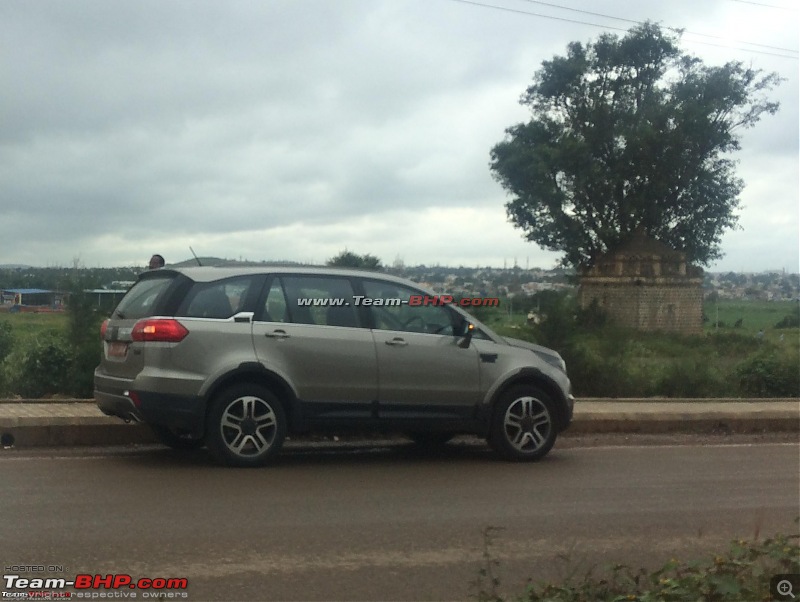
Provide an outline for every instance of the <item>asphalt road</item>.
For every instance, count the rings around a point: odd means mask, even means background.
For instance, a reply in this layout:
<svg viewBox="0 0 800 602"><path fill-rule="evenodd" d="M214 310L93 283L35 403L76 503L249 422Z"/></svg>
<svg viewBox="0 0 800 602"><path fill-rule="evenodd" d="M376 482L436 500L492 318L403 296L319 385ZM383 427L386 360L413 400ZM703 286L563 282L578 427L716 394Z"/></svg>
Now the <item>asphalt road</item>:
<svg viewBox="0 0 800 602"><path fill-rule="evenodd" d="M188 600L466 600L476 595L474 583L483 564L484 529L496 527L490 551L503 592L522 593L527 578L549 578L619 562L656 567L672 557L699 558L726 547L729 540L797 530L793 521L800 512L800 448L794 443L759 444L560 447L538 465L501 463L481 446L455 446L440 454L421 454L406 446L290 450L277 466L256 470L225 469L212 465L205 453L177 453L159 448L33 451L0 451L0 560L4 568L13 565L63 565L63 571L51 575L69 578L79 573L125 573L137 578L188 578Z"/></svg>

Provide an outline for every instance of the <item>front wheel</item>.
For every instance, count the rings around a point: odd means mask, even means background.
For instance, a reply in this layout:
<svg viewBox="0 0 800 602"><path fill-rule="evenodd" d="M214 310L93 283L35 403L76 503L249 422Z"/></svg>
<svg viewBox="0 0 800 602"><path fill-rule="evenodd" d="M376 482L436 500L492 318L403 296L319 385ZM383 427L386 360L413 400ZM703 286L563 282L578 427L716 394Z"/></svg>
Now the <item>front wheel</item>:
<svg viewBox="0 0 800 602"><path fill-rule="evenodd" d="M557 432L554 422L554 405L550 397L538 388L531 386L517 386L506 392L497 403L493 416L489 439L490 444L496 452L508 460L521 461L532 461L539 460L547 454L555 443Z"/></svg>
<svg viewBox="0 0 800 602"><path fill-rule="evenodd" d="M286 435L287 422L283 408L278 398L266 388L257 385L247 384L232 387L223 391L214 398L208 420L206 442L211 453L221 462L230 466L249 467L262 466L279 453Z"/></svg>

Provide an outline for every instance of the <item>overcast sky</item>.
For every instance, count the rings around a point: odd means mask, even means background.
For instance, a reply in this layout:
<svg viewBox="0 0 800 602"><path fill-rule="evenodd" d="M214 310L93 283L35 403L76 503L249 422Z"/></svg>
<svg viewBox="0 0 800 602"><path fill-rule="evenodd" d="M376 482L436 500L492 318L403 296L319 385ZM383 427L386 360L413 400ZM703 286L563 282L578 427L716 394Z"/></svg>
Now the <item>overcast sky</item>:
<svg viewBox="0 0 800 602"><path fill-rule="evenodd" d="M509 199L489 171L489 153L508 127L530 117L518 100L542 62L565 52L568 42L594 40L607 28L629 28L632 23L522 0L474 0L503 10L457 0L276 0L216 2L3 0L0 13L0 264L72 265L75 260L88 267L143 265L155 251L172 263L190 258L190 244L199 255L252 260L288 260L320 263L344 249L377 255L386 263L492 266L553 267L560 255L541 250L507 222L504 204ZM724 258L708 268L713 271L800 270L798 198L798 13L792 0L594 0L552 0L550 4L686 29L682 47L713 65L736 59L787 78L773 94L782 104L780 112L743 133L738 175L745 180L740 230L723 237Z"/></svg>

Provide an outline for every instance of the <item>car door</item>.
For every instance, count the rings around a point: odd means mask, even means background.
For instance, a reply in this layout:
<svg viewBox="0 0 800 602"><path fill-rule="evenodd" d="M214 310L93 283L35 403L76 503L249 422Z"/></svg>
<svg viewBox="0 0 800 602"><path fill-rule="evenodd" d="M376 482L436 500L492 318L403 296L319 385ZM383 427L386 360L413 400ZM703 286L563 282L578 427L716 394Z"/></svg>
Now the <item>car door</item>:
<svg viewBox="0 0 800 602"><path fill-rule="evenodd" d="M425 293L388 281L364 279L363 286L365 299L370 316L377 357L379 414L382 419L400 418L442 420L470 418L479 399L480 371L478 352L471 346L464 348L458 346L463 319L449 307L440 305L409 305L409 298Z"/></svg>
<svg viewBox="0 0 800 602"><path fill-rule="evenodd" d="M311 421L367 420L373 417L373 405L377 398L377 363L373 338L353 303L353 289L349 278L334 276L300 275L280 275L273 278L254 317L254 342L258 359L264 366L280 375L292 386L298 398L303 419Z"/></svg>

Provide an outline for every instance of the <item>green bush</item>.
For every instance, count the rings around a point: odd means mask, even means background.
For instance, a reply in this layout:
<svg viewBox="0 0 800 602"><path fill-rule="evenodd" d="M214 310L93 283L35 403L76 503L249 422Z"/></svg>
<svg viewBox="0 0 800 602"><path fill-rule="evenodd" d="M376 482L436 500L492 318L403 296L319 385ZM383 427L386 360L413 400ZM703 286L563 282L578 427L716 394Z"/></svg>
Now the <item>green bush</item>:
<svg viewBox="0 0 800 602"><path fill-rule="evenodd" d="M800 327L800 305L796 305L792 313L788 314L777 323L775 325L775 329L793 328Z"/></svg>
<svg viewBox="0 0 800 602"><path fill-rule="evenodd" d="M720 370L715 365L713 361L701 361L695 357L675 359L664 368L656 387L659 396L684 398L705 397L723 397L734 396L736 392L735 388Z"/></svg>
<svg viewBox="0 0 800 602"><path fill-rule="evenodd" d="M734 541L727 552L704 562L684 563L672 560L656 571L650 572L644 569L634 570L624 566L614 566L607 577L598 579L588 577L582 582L574 585L542 584L531 586L523 599L529 602L549 600L568 602L596 602L629 600L640 602L683 602L688 600L749 602L764 599L769 591L771 575L800 572L800 548L797 544L797 536L779 536L759 542Z"/></svg>
<svg viewBox="0 0 800 602"><path fill-rule="evenodd" d="M800 364L796 353L788 352L781 356L775 348L769 348L747 359L737 367L736 373L741 391L746 395L756 397L795 397L800 396Z"/></svg>
<svg viewBox="0 0 800 602"><path fill-rule="evenodd" d="M61 394L68 390L68 378L71 361L70 349L61 336L43 336L29 341L27 345L20 346L5 358L4 365L5 385L9 393L16 394L26 398L36 398L48 395Z"/></svg>
<svg viewBox="0 0 800 602"><path fill-rule="evenodd" d="M738 357L745 356L760 349L760 341L751 335L731 332L712 332L707 335L706 339L711 345L716 353L721 356L732 357Z"/></svg>
<svg viewBox="0 0 800 602"><path fill-rule="evenodd" d="M94 371L99 362L102 346L99 336L99 329L103 316L96 311L94 302L90 295L84 292L83 286L79 281L71 284L70 304L68 310L68 325L66 336L70 344L70 365L67 378L67 388L66 393L72 396L87 398L92 396Z"/></svg>
<svg viewBox="0 0 800 602"><path fill-rule="evenodd" d="M0 363L12 352L14 345L14 338L11 324L7 322L0 322Z"/></svg>
<svg viewBox="0 0 800 602"><path fill-rule="evenodd" d="M641 602L682 602L692 600L701 600L707 602L749 602L769 599L770 579L777 574L800 573L800 548L797 535L779 535L763 540L732 542L727 551L703 561L681 562L673 559L655 571L619 565L608 567L598 575L591 571L582 578L572 578L560 583L533 582L524 594L509 599L528 602L621 602L626 600ZM496 577L499 563L488 550L491 540L485 547L480 574L473 584L478 589L477 598L480 602L501 602L507 599L500 592L500 580Z"/></svg>
<svg viewBox="0 0 800 602"><path fill-rule="evenodd" d="M578 396L599 397L630 397L650 394L652 387L648 384L652 379L645 366L637 361L631 342L620 329L608 328L590 336L573 338L567 346L562 349L575 392Z"/></svg>

